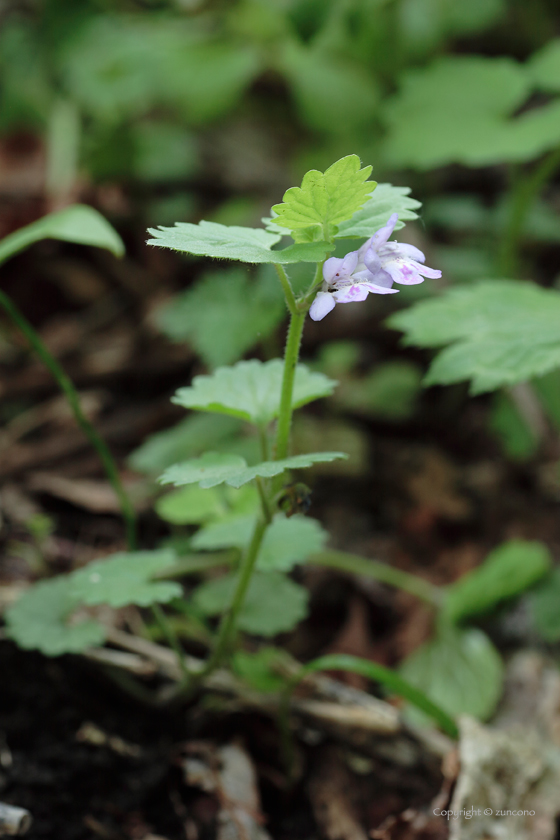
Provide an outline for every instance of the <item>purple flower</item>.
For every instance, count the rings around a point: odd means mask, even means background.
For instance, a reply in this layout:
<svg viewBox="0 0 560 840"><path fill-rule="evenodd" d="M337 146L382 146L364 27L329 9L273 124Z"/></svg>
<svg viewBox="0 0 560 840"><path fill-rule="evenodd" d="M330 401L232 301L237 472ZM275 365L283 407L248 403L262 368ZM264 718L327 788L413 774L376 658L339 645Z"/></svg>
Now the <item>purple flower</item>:
<svg viewBox="0 0 560 840"><path fill-rule="evenodd" d="M309 312L311 319L319 321L338 304L365 300L369 293L384 294L395 294L400 290L392 288L394 282L405 285L420 284L426 277L435 279L441 277L441 271L424 266L425 256L420 250L411 245L388 240L395 227L398 217L396 213L391 216L386 225L378 230L359 250L350 252L342 259L333 257L325 261L323 268L323 281L321 289L312 304Z"/></svg>

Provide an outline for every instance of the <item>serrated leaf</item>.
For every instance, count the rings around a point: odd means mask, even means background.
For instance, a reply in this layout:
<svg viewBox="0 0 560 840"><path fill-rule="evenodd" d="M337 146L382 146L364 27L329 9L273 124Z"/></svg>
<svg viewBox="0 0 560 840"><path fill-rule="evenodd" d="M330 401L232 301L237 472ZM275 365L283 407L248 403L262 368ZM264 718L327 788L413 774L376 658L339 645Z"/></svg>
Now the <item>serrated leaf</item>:
<svg viewBox="0 0 560 840"><path fill-rule="evenodd" d="M227 448L228 443L239 433L242 425L241 420L220 414L208 415L191 414L174 426L149 436L140 447L133 452L129 458L129 464L133 469L143 473L156 474L174 463L200 454L206 450Z"/></svg>
<svg viewBox="0 0 560 840"><path fill-rule="evenodd" d="M535 627L542 638L548 642L556 642L560 637L560 568L555 568L529 596L529 605Z"/></svg>
<svg viewBox="0 0 560 840"><path fill-rule="evenodd" d="M511 540L494 549L480 566L462 577L448 588L445 597L444 612L450 621L459 622L468 617L487 613L504 601L519 595L532 586L550 570L552 562L549 550L543 543L518 540Z"/></svg>
<svg viewBox="0 0 560 840"><path fill-rule="evenodd" d="M386 109L386 117L390 128L385 145L386 161L392 166L412 166L419 169L427 169L456 162L472 166L483 166L499 163L528 161L555 147L560 140L560 103L556 101L526 110L518 116L513 116L530 94L531 78L525 67L509 58L490 58L478 56L447 56L436 59L428 68L410 70L403 77L400 91L390 101Z"/></svg>
<svg viewBox="0 0 560 840"><path fill-rule="evenodd" d="M447 291L438 298L424 301L409 309L395 314L388 319L388 325L406 333L405 343L428 347L452 344L437 356L426 377L425 384L448 384L464 380L471 380L471 393L476 394L524 381L543 374L560 366L560 341L557 326L560 315L560 292L541 288L530 282L502 280L483 282Z"/></svg>
<svg viewBox="0 0 560 840"><path fill-rule="evenodd" d="M51 238L74 243L105 248L120 257L124 254L125 248L120 236L99 212L85 205L77 204L46 216L33 223L10 234L0 242L0 264L36 241Z"/></svg>
<svg viewBox="0 0 560 840"><path fill-rule="evenodd" d="M286 315L286 307L281 287L277 279L269 275L262 275L255 280L250 280L246 272L240 268L207 273L194 286L174 297L155 313L155 320L160 329L175 342L189 341L207 364L212 367L236 362L249 349L269 336Z"/></svg>
<svg viewBox="0 0 560 840"><path fill-rule="evenodd" d="M307 590L280 573L256 571L250 582L245 601L240 611L238 625L245 632L268 637L293 629L307 614L308 595ZM237 575L230 575L216 580L208 581L197 588L193 594L194 605L209 617L223 613L230 607L237 581Z"/></svg>
<svg viewBox="0 0 560 840"><path fill-rule="evenodd" d="M339 459L347 459L347 454L339 452L320 452L294 456L283 460L263 462L255 466L248 467L226 481L231 486L238 488L252 480L257 476L268 478L278 475L287 470L311 467L316 463L327 463Z"/></svg>
<svg viewBox="0 0 560 840"><path fill-rule="evenodd" d="M287 518L282 514L277 514L267 529L258 556L257 567L263 571L277 570L287 571L293 568L296 564L304 562L309 555L321 551L329 537L317 521L309 517L295 516ZM193 538L191 544L194 550L215 550L234 547L245 550L250 542L256 522L256 516L237 516L225 521L213 523L201 529Z"/></svg>
<svg viewBox="0 0 560 840"><path fill-rule="evenodd" d="M267 424L278 416L283 372L283 364L281 360L275 359L265 363L256 360L242 361L231 367L218 368L212 376L198 376L194 378L192 386L179 389L171 400L182 407L231 415L259 425ZM304 365L298 365L296 372L292 406L297 408L314 400L331 394L336 383L321 374L313 373Z"/></svg>
<svg viewBox="0 0 560 840"><path fill-rule="evenodd" d="M243 472L247 466L245 459L239 456L227 453L215 453L209 452L203 454L200 458L174 465L168 468L159 479L160 483L180 486L197 483L203 488L210 488L223 483L233 476Z"/></svg>
<svg viewBox="0 0 560 840"><path fill-rule="evenodd" d="M70 593L76 600L87 605L106 604L115 608L131 604L146 606L155 603L164 603L182 596L182 589L179 584L172 582L151 580L157 573L171 566L176 559L173 551L165 550L143 551L127 553L117 553L106 558L89 564L70 576Z"/></svg>
<svg viewBox="0 0 560 840"><path fill-rule="evenodd" d="M104 643L106 630L99 623L89 618L76 622L72 622L72 614L79 606L79 602L71 591L70 576L66 575L37 583L27 591L11 606L5 612L8 636L24 649L36 649L48 656L57 656L66 653L77 653Z"/></svg>
<svg viewBox="0 0 560 840"><path fill-rule="evenodd" d="M309 517L297 516L286 518L281 515L277 515L265 534L258 558L256 567L263 571L290 571L296 564L304 562L308 555L321 551L324 547L329 535L323 529L318 521Z"/></svg>
<svg viewBox="0 0 560 840"><path fill-rule="evenodd" d="M323 173L312 169L304 175L301 187L294 187L287 190L283 198L283 203L274 205L272 209L276 216L273 223L288 230L296 230L325 225L337 225L348 219L364 205L375 186L375 182L365 182L372 170L370 166L360 170L360 159L355 155L349 155L336 162Z"/></svg>
<svg viewBox="0 0 560 840"><path fill-rule="evenodd" d="M201 488L209 488L224 483L235 488L239 488L258 476L266 478L277 476L290 469L299 469L309 467L316 463L323 463L347 457L343 452L321 452L295 456L283 460L263 462L254 466L248 467L244 459L238 456L222 453L206 453L201 458L175 465L167 469L160 478L160 483L178 486L195 483L199 483Z"/></svg>
<svg viewBox="0 0 560 840"><path fill-rule="evenodd" d="M424 644L410 655L401 665L399 670L403 677L426 694L428 698L454 717L463 714L468 714L485 721L493 712L501 694L503 678L503 664L498 652L484 633L477 629L460 630L449 627L440 631L434 639Z"/></svg>
<svg viewBox="0 0 560 840"><path fill-rule="evenodd" d="M385 183L380 183L364 206L353 215L350 219L339 224L336 238L354 238L369 237L386 224L390 216L394 213L398 213L399 218L394 230L403 229L405 221L416 219L419 215L414 211L421 206L421 202L408 197L411 191L409 187L398 187Z"/></svg>
<svg viewBox="0 0 560 840"><path fill-rule="evenodd" d="M332 247L327 243L320 242L292 245L285 249L272 251L272 246L280 240L280 235L271 233L263 229L222 225L214 222L202 221L197 225L190 223L176 223L174 227L161 227L148 230L154 238L147 240L147 244L167 248L194 255L241 261L247 263L277 263L284 264L303 261L310 262L321 262Z"/></svg>

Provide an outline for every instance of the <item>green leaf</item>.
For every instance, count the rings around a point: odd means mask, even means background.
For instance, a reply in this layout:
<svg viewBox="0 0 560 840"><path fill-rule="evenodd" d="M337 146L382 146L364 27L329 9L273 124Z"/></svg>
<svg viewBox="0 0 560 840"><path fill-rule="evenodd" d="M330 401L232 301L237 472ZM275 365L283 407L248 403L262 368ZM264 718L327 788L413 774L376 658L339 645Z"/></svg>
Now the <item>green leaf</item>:
<svg viewBox="0 0 560 840"><path fill-rule="evenodd" d="M313 47L307 48L295 41L286 42L281 59L283 73L287 78L302 121L313 129L332 135L345 135L371 124L375 118L379 99L379 91L374 75L359 64L333 55L331 51L324 51Z"/></svg>
<svg viewBox="0 0 560 840"><path fill-rule="evenodd" d="M529 596L529 605L535 627L543 639L548 642L556 642L560 637L560 568L555 568Z"/></svg>
<svg viewBox="0 0 560 840"><path fill-rule="evenodd" d="M452 344L435 358L425 380L425 385L446 384L471 379L471 393L476 394L524 381L543 374L560 366L560 339L557 326L560 318L560 291L544 289L530 282L501 280L480 282L467 287L451 289L437 298L424 301L409 309L395 314L389 318L388 325L406 333L405 343L428 347Z"/></svg>
<svg viewBox="0 0 560 840"><path fill-rule="evenodd" d="M308 595L307 590L280 573L256 571L251 579L244 604L240 612L238 627L248 633L269 637L292 630L307 614ZM195 606L208 616L220 615L230 607L237 581L236 575L229 575L218 579L205 582L194 591L193 598Z"/></svg>
<svg viewBox="0 0 560 840"><path fill-rule="evenodd" d="M238 488L259 476L269 478L279 475L289 469L299 469L309 467L316 463L323 463L347 457L343 452L321 452L295 456L283 460L263 462L248 468L244 459L234 455L223 453L205 453L201 458L175 465L167 469L160 478L160 483L179 486L198 482L202 488L213 487L224 482L233 487Z"/></svg>
<svg viewBox="0 0 560 840"><path fill-rule="evenodd" d="M384 686L388 691L404 698L428 715L435 719L450 736L456 738L458 734L456 723L443 710L436 705L424 694L404 679L396 672L380 664L351 655L343 654L331 654L320 657L306 664L296 676L295 680L299 681L308 674L324 670L333 670L348 671L359 674Z"/></svg>
<svg viewBox="0 0 560 840"><path fill-rule="evenodd" d="M11 606L5 612L8 636L24 649L36 649L48 656L57 656L66 653L79 653L91 647L103 644L105 637L105 630L98 622L86 617L79 621L72 621L72 614L79 606L79 601L74 595L71 589L71 576L67 575L37 583L28 590Z"/></svg>
<svg viewBox="0 0 560 840"><path fill-rule="evenodd" d="M148 230L154 238L148 240L147 244L168 248L178 251L195 255L241 261L247 263L275 263L286 264L294 262L320 262L333 247L325 242L308 243L292 245L285 249L272 251L271 247L280 240L281 236L262 229L222 225L214 222L202 221L197 225L190 223L176 223L174 227L161 227Z"/></svg>
<svg viewBox="0 0 560 840"><path fill-rule="evenodd" d="M70 593L77 601L89 605L106 604L115 608L131 604L146 606L155 603L164 603L183 595L181 585L173 582L163 581L154 582L150 579L163 570L173 565L176 558L174 552L167 550L156 550L127 553L117 553L102 560L96 561L70 575Z"/></svg>
<svg viewBox="0 0 560 840"><path fill-rule="evenodd" d="M275 224L288 230L296 230L325 225L337 225L350 218L364 205L375 186L375 182L365 182L372 170L371 165L360 170L360 159L355 155L349 155L336 162L323 173L312 169L304 176L301 187L294 187L287 190L283 198L283 203L274 205L272 209L276 215Z"/></svg>
<svg viewBox="0 0 560 840"><path fill-rule="evenodd" d="M242 549L249 545L255 525L256 515L244 515L242 516L234 516L215 523L211 523L197 532L192 539L191 545L194 550L214 550L234 547Z"/></svg>
<svg viewBox="0 0 560 840"><path fill-rule="evenodd" d="M169 467L158 480L163 484L172 484L176 486L198 483L201 488L210 488L222 483L244 471L247 465L245 459L233 454L206 452L199 458Z"/></svg>
<svg viewBox="0 0 560 840"><path fill-rule="evenodd" d="M190 341L195 349L210 367L229 364L237 361L249 349L269 336L285 317L286 308L281 287L277 279L269 275L259 277L256 281L250 279L245 271L240 268L207 273L194 286L174 297L156 312L155 320L160 329L175 342Z"/></svg>
<svg viewBox="0 0 560 840"><path fill-rule="evenodd" d="M421 646L401 664L400 672L404 678L426 694L428 698L454 717L463 714L468 714L485 721L493 712L501 694L503 678L503 665L499 654L485 634L477 629L460 630L449 627L439 632L437 637Z"/></svg>
<svg viewBox="0 0 560 840"><path fill-rule="evenodd" d="M125 253L124 245L118 234L99 212L85 205L77 204L46 216L33 223L10 234L0 242L0 264L35 242L50 238L81 244L105 248L120 257Z"/></svg>
<svg viewBox="0 0 560 840"><path fill-rule="evenodd" d="M171 401L186 408L228 414L259 425L267 424L278 416L283 372L283 364L281 360L275 359L264 363L257 360L242 361L231 367L218 368L212 376L198 376L194 378L192 386L179 389ZM320 373L312 373L305 365L298 365L296 372L292 404L294 409L314 400L331 394L336 383Z"/></svg>
<svg viewBox="0 0 560 840"><path fill-rule="evenodd" d="M547 42L543 48L533 54L527 63L527 69L534 83L541 89L548 92L560 92L560 37Z"/></svg>
<svg viewBox="0 0 560 840"><path fill-rule="evenodd" d="M167 467L177 462L200 454L209 449L223 449L238 434L242 425L240 420L219 414L207 415L192 414L174 426L149 436L140 447L133 452L129 458L129 465L140 473L157 474Z"/></svg>
<svg viewBox="0 0 560 840"><path fill-rule="evenodd" d="M309 517L295 516L287 518L282 514L277 514L265 533L257 561L257 567L263 571L277 570L282 571L289 571L298 563L304 562L308 556L322 550L328 538L327 534L316 520ZM256 522L256 516L237 516L224 521L213 523L200 530L193 538L191 544L194 550L215 550L234 547L245 550L250 542Z"/></svg>
<svg viewBox="0 0 560 840"><path fill-rule="evenodd" d="M224 512L224 506L219 491L206 489L196 486L188 486L158 498L155 504L155 509L158 516L168 522L178 525L203 523L215 518Z"/></svg>
<svg viewBox="0 0 560 840"><path fill-rule="evenodd" d="M361 379L350 379L343 382L336 396L336 401L347 409L394 421L404 421L413 415L421 385L421 372L417 365L404 361L395 361L378 365L370 375Z"/></svg>
<svg viewBox="0 0 560 840"><path fill-rule="evenodd" d="M264 692L278 692L286 686L286 679L275 671L275 666L284 660L285 654L281 649L270 646L263 646L253 653L245 650L237 650L232 657L232 671L257 691Z"/></svg>
<svg viewBox="0 0 560 840"><path fill-rule="evenodd" d="M339 224L336 238L354 238L369 237L386 224L390 216L394 213L398 213L399 218L394 230L403 229L405 221L417 219L419 215L414 211L421 206L421 202L408 197L411 191L409 187L398 187L385 183L379 183L375 189L372 196L360 210L356 211L350 219Z"/></svg>
<svg viewBox="0 0 560 840"><path fill-rule="evenodd" d="M194 135L182 128L172 123L157 121L142 121L135 126L134 137L135 154L134 159L134 174L143 181L154 182L177 181L193 175L197 168L197 150Z"/></svg>
<svg viewBox="0 0 560 840"><path fill-rule="evenodd" d="M322 551L328 539L328 535L316 520L309 517L297 516L286 518L281 515L277 515L265 534L258 558L256 567L263 571L289 571L298 563L304 562L309 555Z"/></svg>
<svg viewBox="0 0 560 840"><path fill-rule="evenodd" d="M549 550L543 543L518 540L511 540L494 549L480 566L462 577L447 589L445 599L444 612L450 621L459 622L469 617L489 612L502 602L519 595L532 586L550 570L552 562Z"/></svg>
<svg viewBox="0 0 560 840"><path fill-rule="evenodd" d="M539 442L536 432L530 427L520 413L518 408L510 394L504 391L499 391L494 394L491 411L488 420L488 424L490 429L500 442L505 452L510 459L518 461L525 461L534 455L538 448Z"/></svg>
<svg viewBox="0 0 560 840"><path fill-rule="evenodd" d="M532 160L560 142L560 103L556 101L527 110L517 117L512 116L525 101L530 92L531 78L523 66L508 58L489 58L477 56L449 56L436 59L428 68L410 70L403 77L400 91L390 101L386 109L386 118L390 128L385 147L387 163L392 166L412 166L419 169L427 169L456 162L472 166L483 166L497 163Z"/></svg>

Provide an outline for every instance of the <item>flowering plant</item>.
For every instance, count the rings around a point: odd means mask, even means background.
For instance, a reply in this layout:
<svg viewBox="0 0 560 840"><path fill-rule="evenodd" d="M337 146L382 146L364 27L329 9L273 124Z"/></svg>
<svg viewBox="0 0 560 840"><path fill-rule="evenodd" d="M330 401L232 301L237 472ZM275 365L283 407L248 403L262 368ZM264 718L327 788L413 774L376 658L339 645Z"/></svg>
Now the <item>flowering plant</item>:
<svg viewBox="0 0 560 840"><path fill-rule="evenodd" d="M107 609L135 605L152 611L155 633L166 639L171 649L158 654L165 676L177 682L171 693L166 685L156 699L180 696L211 684L219 667L230 665L238 677L260 690L283 690L285 712L297 680L319 669L355 670L401 696L452 735L457 732L453 716L465 711L485 719L492 712L500 695L502 668L499 655L483 631L460 626L471 616L523 591L550 570L550 556L541 544L513 541L492 552L478 570L445 590L384 563L325 548L327 537L319 522L306 515L310 496L304 484L289 480L292 472L347 457L340 451L291 452L292 416L299 407L331 394L337 383L299 363L301 338L307 314L318 322L339 303L365 300L368 294L395 294L393 284L412 285L442 273L424 265L424 254L413 246L388 240L414 213L419 203L408 197L409 190L367 180L371 172L353 154L336 162L323 173L312 170L274 206L264 228L245 228L202 222L152 230L150 244L199 256L274 266L290 317L284 359L241 361L194 378L191 384L179 389L172 401L185 408L208 414L203 429L208 436L212 418L222 425L248 423L258 432L259 457L245 458L237 451L213 451L166 466L159 483L178 488L156 501L157 512L169 522L199 526L185 549L171 543L153 550L137 551L134 513L108 449L82 412L74 387L25 318L3 292L0 300L58 381L82 427L98 451L121 504L127 526L128 550L32 586L6 613L7 634L23 647L38 649L49 656L82 651L121 667L123 661L101 646L107 641L137 653L140 643L107 621ZM436 615L436 635L403 663L399 674L373 662L346 656L323 656L301 668L293 661L278 674L277 648L264 647L254 653L239 644L239 631L266 639L290 630L307 614L307 590L289 575L301 563L312 563L370 577L405 590L424 601ZM123 245L106 223L86 208L71 208L41 221L0 243L0 261L43 235L121 250ZM224 565L229 572L184 589L175 579ZM297 295L288 274L297 263L311 264L309 287ZM187 655L180 635L202 642L210 652L204 662ZM360 247L340 257L331 255L340 240L365 240ZM128 689L145 697L146 689L126 679ZM276 248L287 235L292 243ZM216 630L211 621L220 616Z"/></svg>

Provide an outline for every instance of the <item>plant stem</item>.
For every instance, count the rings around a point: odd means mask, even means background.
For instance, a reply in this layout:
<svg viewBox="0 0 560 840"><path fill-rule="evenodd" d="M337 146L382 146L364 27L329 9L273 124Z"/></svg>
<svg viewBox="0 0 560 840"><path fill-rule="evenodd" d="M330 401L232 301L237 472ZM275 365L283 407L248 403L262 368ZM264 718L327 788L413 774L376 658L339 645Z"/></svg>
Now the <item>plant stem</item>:
<svg viewBox="0 0 560 840"><path fill-rule="evenodd" d="M128 549L133 551L136 546L136 518L133 506L122 484L116 464L106 443L86 416L82 409L79 396L72 382L58 362L49 351L35 330L8 295L0 290L0 304L19 328L35 352L51 373L66 397L77 423L98 453L109 481L118 499L125 524Z"/></svg>
<svg viewBox="0 0 560 840"><path fill-rule="evenodd" d="M151 611L156 621L168 643L177 656L178 661L185 683L191 679L191 674L187 666L184 651L175 632L169 623L163 610L159 604L151 604Z"/></svg>
<svg viewBox="0 0 560 840"><path fill-rule="evenodd" d="M292 406L293 390L306 311L292 313L288 333L284 357L284 366L279 413L276 437L274 460L280 460L286 458L288 453L292 416L293 410Z"/></svg>
<svg viewBox="0 0 560 840"><path fill-rule="evenodd" d="M202 672L198 675L200 679L206 676L220 665L230 646L236 627L237 620L245 598L258 556L259 550L268 525L264 519L259 519L255 527L251 542L240 565L237 584L229 611L223 617L219 629L215 647Z"/></svg>
<svg viewBox="0 0 560 840"><path fill-rule="evenodd" d="M344 572L371 577L407 592L426 602L431 606L439 609L443 603L443 595L438 587L419 577L375 560L344 552L332 550L310 555L307 559L308 563L339 569Z"/></svg>
<svg viewBox="0 0 560 840"><path fill-rule="evenodd" d="M273 264L276 270L285 295L287 307L291 314L294 315L297 311L297 303L289 278L284 268L281 264Z"/></svg>
<svg viewBox="0 0 560 840"><path fill-rule="evenodd" d="M498 257L498 270L504 277L517 277L519 270L519 247L526 218L539 194L545 184L560 165L560 148L554 150L548 155L530 172L520 176L511 191L509 214L505 230L500 245Z"/></svg>

